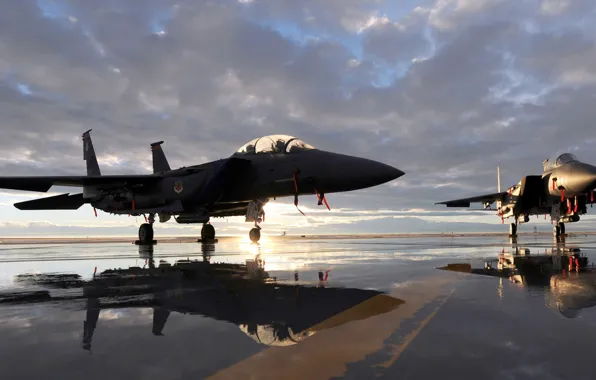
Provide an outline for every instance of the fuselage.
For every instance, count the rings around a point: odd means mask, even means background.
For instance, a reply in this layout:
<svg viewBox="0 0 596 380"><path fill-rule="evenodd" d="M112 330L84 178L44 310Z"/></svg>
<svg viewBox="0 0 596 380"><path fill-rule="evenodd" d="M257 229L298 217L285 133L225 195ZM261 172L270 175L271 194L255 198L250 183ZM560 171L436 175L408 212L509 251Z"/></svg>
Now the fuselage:
<svg viewBox="0 0 596 380"><path fill-rule="evenodd" d="M295 196L295 194L333 193L357 190L379 185L397 178L404 173L388 165L367 159L319 150L309 150L291 154L262 154L249 157L251 164L244 173L241 180L245 187L237 187L229 189L222 198L223 202L249 201L253 199Z"/></svg>
<svg viewBox="0 0 596 380"><path fill-rule="evenodd" d="M163 174L165 178L140 192L124 192L117 196L102 197L92 202L93 206L107 212L140 214L152 212L163 212L171 214L191 213L199 210L210 204L230 204L247 202L257 199L267 199L317 193L321 194L350 191L372 187L392 180L402 176L403 172L391 166L368 159L319 150L311 149L288 154L282 153L267 153L248 155L236 154L231 157L247 163L233 174L233 182L222 186L223 191L217 194L215 200L207 188L214 181L219 180L218 176L229 159L223 159L199 165L173 170ZM133 197L136 203L133 208Z"/></svg>

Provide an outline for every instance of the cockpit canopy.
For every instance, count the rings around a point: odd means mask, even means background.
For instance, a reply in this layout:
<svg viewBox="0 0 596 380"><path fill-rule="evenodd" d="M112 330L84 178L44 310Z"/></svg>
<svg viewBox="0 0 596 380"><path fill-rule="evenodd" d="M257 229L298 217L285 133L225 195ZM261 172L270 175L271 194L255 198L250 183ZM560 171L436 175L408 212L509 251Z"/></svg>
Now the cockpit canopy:
<svg viewBox="0 0 596 380"><path fill-rule="evenodd" d="M296 137L285 135L270 135L254 139L249 142L236 151L236 154L262 154L266 153L275 154L290 154L303 151L315 149L313 146L305 143Z"/></svg>
<svg viewBox="0 0 596 380"><path fill-rule="evenodd" d="M239 325L241 331L242 331L256 342L268 346L289 346L294 345L316 334L316 332L308 329L299 333L294 333L291 327L280 323L274 323L276 324L256 325L252 325L243 324Z"/></svg>
<svg viewBox="0 0 596 380"><path fill-rule="evenodd" d="M577 158L575 155L568 153L564 153L557 156L552 157L548 159L543 162L543 166L545 171L558 167L571 162L575 162L579 160Z"/></svg>

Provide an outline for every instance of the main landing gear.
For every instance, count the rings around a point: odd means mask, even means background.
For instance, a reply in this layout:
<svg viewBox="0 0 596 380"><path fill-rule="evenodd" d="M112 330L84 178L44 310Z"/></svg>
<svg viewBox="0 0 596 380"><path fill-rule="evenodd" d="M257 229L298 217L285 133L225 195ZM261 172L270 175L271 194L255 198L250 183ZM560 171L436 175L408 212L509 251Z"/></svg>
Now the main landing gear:
<svg viewBox="0 0 596 380"><path fill-rule="evenodd" d="M205 223L201 230L201 238L200 242L207 243L211 242L215 242L218 240L214 237L216 236L215 228L210 223ZM261 228L255 224L255 227L251 229L249 233L249 237L252 242L257 242L261 239L261 234L260 232Z"/></svg>
<svg viewBox="0 0 596 380"><path fill-rule="evenodd" d="M565 235L565 224L563 223L559 223L553 227L553 235L557 238L558 238Z"/></svg>
<svg viewBox="0 0 596 380"><path fill-rule="evenodd" d="M153 228L151 224L147 223L145 223L140 226L139 231L139 241L143 243L149 243L153 240L154 234Z"/></svg>
<svg viewBox="0 0 596 380"><path fill-rule="evenodd" d="M142 224L139 228L138 235L138 239L134 244L145 246L154 245L157 243L154 239L154 232L153 225L155 221L155 214L150 214L147 219L147 223ZM209 223L204 223L201 232L200 242L209 243L217 242L215 227ZM255 227L250 230L249 237L252 242L259 242L261 237L260 227L255 223Z"/></svg>
<svg viewBox="0 0 596 380"><path fill-rule="evenodd" d="M201 233L201 242L211 242L215 241L215 229L212 224L206 223L202 226Z"/></svg>
<svg viewBox="0 0 596 380"><path fill-rule="evenodd" d="M154 239L154 234L153 225L155 221L155 214L150 214L148 219L148 223L145 223L140 226L138 234L139 239L135 243L138 245L152 245L157 243Z"/></svg>

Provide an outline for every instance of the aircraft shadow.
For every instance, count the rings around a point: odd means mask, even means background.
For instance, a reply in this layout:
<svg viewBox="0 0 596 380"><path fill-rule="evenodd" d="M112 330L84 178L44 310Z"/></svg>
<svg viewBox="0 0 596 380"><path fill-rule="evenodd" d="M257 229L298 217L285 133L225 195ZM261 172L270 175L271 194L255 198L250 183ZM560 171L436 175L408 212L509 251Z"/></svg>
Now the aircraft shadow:
<svg viewBox="0 0 596 380"><path fill-rule="evenodd" d="M214 247L204 245L202 260L178 260L173 265L163 260L156 264L153 255L153 247L139 247L139 254L148 261L145 266L106 270L85 281L77 274L24 274L16 276L15 281L21 285L41 287L45 290L0 294L0 304L31 304L60 301L61 307L80 307L82 299L86 309L86 318L83 325L82 348L91 350L93 337L96 332L101 311L109 309L152 308L153 312L151 332L157 336L163 335L171 313L197 315L231 323L258 343L270 346L283 346L296 344L320 331L389 312L400 306L404 301L375 290L329 287L324 274L320 273L318 282L306 284L292 281L283 282L269 276L259 255L243 264L215 263L210 262ZM77 289L76 295L61 296L52 294L54 289Z"/></svg>
<svg viewBox="0 0 596 380"><path fill-rule="evenodd" d="M512 283L520 284L528 289L542 289L545 293L545 307L558 311L567 318L576 318L582 310L596 306L596 269L582 253L581 249L576 247L566 247L564 242L559 241L552 249L539 250L535 253L528 248L516 247L508 252L503 251L494 258L486 260L483 267L474 267L469 263L454 263L437 269L442 270L508 279Z"/></svg>

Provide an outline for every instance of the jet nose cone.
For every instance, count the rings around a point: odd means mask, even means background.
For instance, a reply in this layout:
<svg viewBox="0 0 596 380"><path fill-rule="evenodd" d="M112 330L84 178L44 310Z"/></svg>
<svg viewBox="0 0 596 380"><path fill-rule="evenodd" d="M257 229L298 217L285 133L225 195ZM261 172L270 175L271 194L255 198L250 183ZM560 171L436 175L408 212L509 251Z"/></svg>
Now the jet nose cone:
<svg viewBox="0 0 596 380"><path fill-rule="evenodd" d="M360 182L367 187L374 186L386 183L396 179L404 175L404 172L392 166L379 162L362 158L358 158L353 164L350 169L354 177L354 184Z"/></svg>
<svg viewBox="0 0 596 380"><path fill-rule="evenodd" d="M596 167L590 165L589 167L585 169L585 171L583 175L586 182L587 182L586 191L591 191L595 189L596 187Z"/></svg>
<svg viewBox="0 0 596 380"><path fill-rule="evenodd" d="M392 166L381 163L376 163L377 167L375 173L376 173L375 177L379 178L380 183L384 183L389 182L402 176L406 173Z"/></svg>
<svg viewBox="0 0 596 380"><path fill-rule="evenodd" d="M315 157L311 173L318 189L327 193L332 192L352 191L380 185L398 178L405 174L403 171L389 165L369 159L335 153L319 151Z"/></svg>
<svg viewBox="0 0 596 380"><path fill-rule="evenodd" d="M569 188L572 192L580 194L588 192L594 190L596 187L596 167L591 165L582 163L577 165L572 169L571 174L567 179L569 183Z"/></svg>

